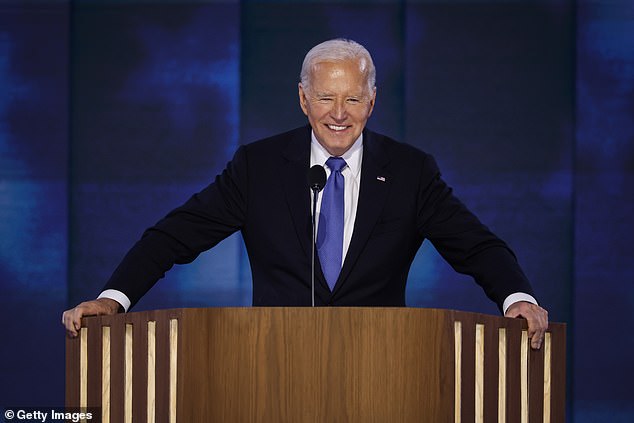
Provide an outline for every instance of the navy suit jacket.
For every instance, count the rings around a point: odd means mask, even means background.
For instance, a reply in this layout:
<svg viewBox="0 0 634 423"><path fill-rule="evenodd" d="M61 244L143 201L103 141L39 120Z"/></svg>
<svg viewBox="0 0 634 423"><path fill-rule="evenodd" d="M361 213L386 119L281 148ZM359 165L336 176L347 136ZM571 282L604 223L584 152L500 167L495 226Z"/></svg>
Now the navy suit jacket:
<svg viewBox="0 0 634 423"><path fill-rule="evenodd" d="M187 263L234 232L241 230L249 256L253 279L253 306L305 306L311 303L311 205L307 176L310 160L311 128L307 126L240 147L232 160L214 182L145 232L143 237L130 251L116 270L104 289L116 289L125 293L134 305L173 264ZM499 308L507 296L515 292L533 293L531 287L508 246L491 232L452 194L452 190L441 179L439 169L431 156L413 147L365 129L358 209L351 242L338 281L331 292L317 263L316 304L338 306L404 306L406 281L413 258L424 240L428 239L456 271L472 276Z"/></svg>

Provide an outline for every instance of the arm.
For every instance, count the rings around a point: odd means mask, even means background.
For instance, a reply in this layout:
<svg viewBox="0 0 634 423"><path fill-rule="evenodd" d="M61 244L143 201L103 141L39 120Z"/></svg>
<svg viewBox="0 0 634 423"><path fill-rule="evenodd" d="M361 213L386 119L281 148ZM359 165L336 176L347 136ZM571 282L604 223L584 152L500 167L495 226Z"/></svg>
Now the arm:
<svg viewBox="0 0 634 423"><path fill-rule="evenodd" d="M539 348L548 325L547 312L537 304L530 284L519 265L514 254L508 246L477 219L458 199L453 196L452 191L441 178L439 170L432 156L427 156L424 166L421 189L419 197L419 228L422 234L432 242L438 251L457 272L472 276L483 289L488 297L495 302L507 317L523 317L527 319L533 348Z"/></svg>
<svg viewBox="0 0 634 423"><path fill-rule="evenodd" d="M182 264L191 262L202 252L211 248L219 242L242 227L246 210L246 156L245 149L241 147L227 167L215 181L199 193L194 195L182 206L172 211L154 226L145 231L142 238L128 252L105 286L103 294L116 291L124 295L115 302L112 295L101 295L110 298L101 298L83 303L63 313L63 322L69 335L75 335L82 316L98 314L112 314L129 304L119 304L128 299L130 308L175 264Z"/></svg>

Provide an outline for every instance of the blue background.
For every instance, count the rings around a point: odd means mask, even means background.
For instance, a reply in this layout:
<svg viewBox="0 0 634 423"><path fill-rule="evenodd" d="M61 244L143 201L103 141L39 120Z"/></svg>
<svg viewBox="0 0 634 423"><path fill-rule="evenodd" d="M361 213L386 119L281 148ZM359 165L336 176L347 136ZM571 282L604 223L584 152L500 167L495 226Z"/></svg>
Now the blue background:
<svg viewBox="0 0 634 423"><path fill-rule="evenodd" d="M503 1L467 0L307 2L234 1L31 1L0 1L0 288L3 294L0 405L63 405L64 373L64 333L59 321L63 310L96 295L122 257L143 230L208 183L225 165L238 145L306 123L298 104L296 85L303 55L315 44L331 37L348 37L363 43L373 55L377 68L377 107L367 126L432 152L459 197L514 249L552 320L568 323L568 421L634 421L634 395L628 383L634 373L631 310L634 306L632 243L634 226L634 4L630 0L583 0ZM176 266L134 309L139 310L170 307L250 305L250 269L239 233L186 266ZM411 267L407 305L461 309L495 314L498 310L467 277L457 275L426 242Z"/></svg>

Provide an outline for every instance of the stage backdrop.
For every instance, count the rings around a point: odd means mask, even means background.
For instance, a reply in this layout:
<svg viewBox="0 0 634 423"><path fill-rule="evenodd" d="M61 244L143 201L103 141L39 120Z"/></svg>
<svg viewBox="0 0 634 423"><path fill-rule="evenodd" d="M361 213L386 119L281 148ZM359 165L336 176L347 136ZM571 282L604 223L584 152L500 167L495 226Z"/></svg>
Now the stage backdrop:
<svg viewBox="0 0 634 423"><path fill-rule="evenodd" d="M307 123L298 105L297 84L302 58L314 44L333 37L348 37L363 43L373 55L377 68L377 103L368 127L433 153L454 191L488 226L512 246L552 320L569 323L569 420L622 422L634 420L633 394L622 379L634 372L631 356L634 343L622 328L632 327L634 269L628 244L634 234L634 123L634 7L628 0L468 1L464 0L311 2L229 1L58 1L0 2L0 285L4 294L2 340L0 406L63 404L63 331L59 322L63 309L96 296L124 254L146 228L214 179L239 145ZM190 265L174 267L134 309L249 305L251 301L250 268L240 235L233 235ZM495 314L498 310L469 278L455 273L426 242L412 265L406 298L409 306L451 308Z"/></svg>

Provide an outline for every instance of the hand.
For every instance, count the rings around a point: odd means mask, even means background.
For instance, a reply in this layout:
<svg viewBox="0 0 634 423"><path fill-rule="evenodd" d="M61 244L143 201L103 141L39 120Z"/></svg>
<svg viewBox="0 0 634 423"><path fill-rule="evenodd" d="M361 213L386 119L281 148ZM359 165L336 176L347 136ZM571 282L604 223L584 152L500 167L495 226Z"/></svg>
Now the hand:
<svg viewBox="0 0 634 423"><path fill-rule="evenodd" d="M62 323L65 327L68 335L71 338L76 337L81 327L81 318L85 316L98 315L114 315L119 311L120 304L114 300L107 298L101 298L94 300L80 303L79 305L72 309L65 311L62 316Z"/></svg>
<svg viewBox="0 0 634 423"><path fill-rule="evenodd" d="M548 312L539 306L525 301L520 301L512 304L506 311L505 316L513 318L522 317L526 319L528 324L528 335L533 349L540 349L548 326Z"/></svg>

